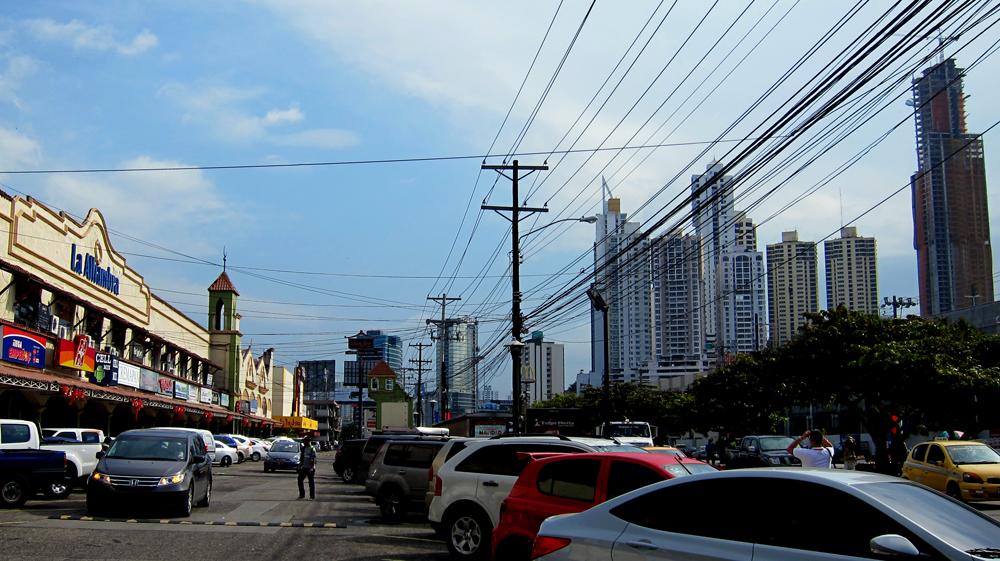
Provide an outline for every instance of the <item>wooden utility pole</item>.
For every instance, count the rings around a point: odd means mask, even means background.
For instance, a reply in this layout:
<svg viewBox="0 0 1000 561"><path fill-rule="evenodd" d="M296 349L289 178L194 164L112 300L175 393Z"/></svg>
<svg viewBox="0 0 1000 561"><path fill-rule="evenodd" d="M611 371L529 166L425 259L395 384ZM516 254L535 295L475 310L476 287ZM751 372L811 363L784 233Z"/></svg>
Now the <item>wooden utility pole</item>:
<svg viewBox="0 0 1000 561"><path fill-rule="evenodd" d="M417 413L416 426L422 426L423 419L422 414L423 410L422 393L422 378L423 366L433 361L422 359L422 353L423 349L432 345L421 342L415 344L411 343L409 346L418 348L418 359L410 359L410 363L416 364L417 378L416 390L417 398Z"/></svg>
<svg viewBox="0 0 1000 561"><path fill-rule="evenodd" d="M513 160L511 165L482 165L482 169L494 170L512 181L512 206L481 205L481 209L494 211L511 222L512 228L512 338L510 345L512 357L512 413L514 434L521 434L521 352L523 345L521 341L523 320L520 307L521 297L519 282L519 221L523 212L526 216L538 212L548 212L548 208L533 208L519 205L519 179L537 171L549 169L547 165L537 166L521 166L518 160ZM509 170L513 173L509 177L502 172ZM510 218L500 212L502 211L511 212ZM523 176L519 174L524 170L529 172Z"/></svg>

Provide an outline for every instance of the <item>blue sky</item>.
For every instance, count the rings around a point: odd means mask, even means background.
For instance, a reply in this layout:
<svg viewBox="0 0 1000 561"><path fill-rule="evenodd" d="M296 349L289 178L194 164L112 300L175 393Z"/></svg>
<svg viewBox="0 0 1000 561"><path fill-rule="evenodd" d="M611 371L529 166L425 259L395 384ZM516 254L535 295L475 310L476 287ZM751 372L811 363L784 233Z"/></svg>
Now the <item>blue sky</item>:
<svg viewBox="0 0 1000 561"><path fill-rule="evenodd" d="M498 142L497 153L508 148L531 112L590 4L582 2L326 2L261 0L249 2L45 2L8 4L0 23L0 170L48 169L309 162L484 153L488 149L557 8L550 35ZM163 297L205 322L205 289L217 275L221 253L225 245L242 300L244 341L277 348L280 363L316 358L345 359L343 335L362 329L386 329L414 341L434 308L424 298L446 292L464 299L452 309L481 317L483 347L503 336L493 332L509 309L507 223L494 214L478 214L479 203L509 204L509 184L479 173L478 159L445 162L247 170L68 175L0 175L9 192L22 191L78 215L99 207L108 220L118 249L132 254L129 261ZM761 16L741 54L786 10L789 15L673 135L671 143L713 139L845 9L838 2L755 1L705 62L651 122L659 124ZM521 146L521 150L553 150L655 8L657 23L671 2L598 2ZM912 123L907 123L839 179L759 228L760 245L778 241L782 230L798 229L802 240L816 240L839 227L841 214L852 218L907 182L915 167ZM681 1L577 145L600 145L709 7ZM909 194L905 192L855 224L861 233L879 239L881 295L917 295ZM624 159L608 151L583 164L587 154L569 156L544 177L529 204L549 203L551 218L595 213L602 167L609 176ZM676 174L681 177L637 217L645 222L709 162L709 156L686 168L701 146L660 149L625 180L622 173L609 181L625 212L632 212ZM724 1L605 145L623 145L748 3ZM522 285L527 290L589 250L595 233L589 224L553 226L526 246ZM761 222L895 122L906 118L908 109L900 100L751 213ZM1000 106L988 100L1000 77L994 56L969 73L966 84L969 130L978 132L1000 118ZM567 379L590 366L587 320L533 327L567 344ZM998 37L993 29L957 56L962 67ZM988 178L994 179L996 138L985 139ZM842 37L870 22L881 5L865 9ZM507 366L492 384L506 393ZM821 52L828 61L843 40ZM461 278L437 280L442 269ZM240 267L316 273L249 270ZM540 164L542 156L520 159ZM778 106L768 102L759 115Z"/></svg>

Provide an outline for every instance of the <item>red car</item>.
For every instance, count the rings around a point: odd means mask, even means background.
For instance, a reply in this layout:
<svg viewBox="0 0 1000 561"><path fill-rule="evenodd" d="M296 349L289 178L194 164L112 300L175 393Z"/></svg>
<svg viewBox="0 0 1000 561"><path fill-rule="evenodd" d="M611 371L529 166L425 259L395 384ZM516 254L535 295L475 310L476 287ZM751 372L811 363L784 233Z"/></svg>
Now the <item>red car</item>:
<svg viewBox="0 0 1000 561"><path fill-rule="evenodd" d="M581 512L605 501L636 489L667 479L698 473L717 471L712 466L691 458L641 452L597 453L546 455L529 455L533 461L525 467L509 495L502 503L500 522L493 532L493 559L501 561L530 559L532 544L542 522L547 518L555 515Z"/></svg>

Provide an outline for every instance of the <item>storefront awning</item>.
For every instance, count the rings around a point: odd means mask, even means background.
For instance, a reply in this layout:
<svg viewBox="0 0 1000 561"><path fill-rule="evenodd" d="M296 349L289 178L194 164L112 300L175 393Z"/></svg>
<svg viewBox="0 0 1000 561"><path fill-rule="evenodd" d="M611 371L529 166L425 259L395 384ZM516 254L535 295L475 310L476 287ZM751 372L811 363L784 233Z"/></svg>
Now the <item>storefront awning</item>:
<svg viewBox="0 0 1000 561"><path fill-rule="evenodd" d="M297 416L278 416L273 419L278 422L284 428L306 430L318 430L318 421L310 418Z"/></svg>

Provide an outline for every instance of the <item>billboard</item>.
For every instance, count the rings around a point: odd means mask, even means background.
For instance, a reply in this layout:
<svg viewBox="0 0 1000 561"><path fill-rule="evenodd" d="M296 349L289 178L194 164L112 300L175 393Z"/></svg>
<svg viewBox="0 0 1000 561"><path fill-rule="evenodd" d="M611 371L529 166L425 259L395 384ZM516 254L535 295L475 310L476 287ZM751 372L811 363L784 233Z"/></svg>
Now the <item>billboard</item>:
<svg viewBox="0 0 1000 561"><path fill-rule="evenodd" d="M144 368L140 368L141 373L140 388L147 391L156 392L160 392L159 379L159 375L154 371Z"/></svg>
<svg viewBox="0 0 1000 561"><path fill-rule="evenodd" d="M57 343L57 349L58 365L65 367L88 372L94 372L95 366L96 351L90 344L90 338L85 335L78 335L71 341L63 339L59 339Z"/></svg>
<svg viewBox="0 0 1000 561"><path fill-rule="evenodd" d="M45 338L5 325L2 329L3 338L2 349L2 360L16 364L41 369L45 367L46 342Z"/></svg>
<svg viewBox="0 0 1000 561"><path fill-rule="evenodd" d="M178 381L174 383L174 397L178 399L187 400L189 396L189 387L186 383Z"/></svg>
<svg viewBox="0 0 1000 561"><path fill-rule="evenodd" d="M118 360L118 374L117 379L119 385L127 386L135 388L141 388L141 371L139 367Z"/></svg>
<svg viewBox="0 0 1000 561"><path fill-rule="evenodd" d="M93 373L88 374L88 380L92 383L108 386L113 385L118 385L118 379L119 361L117 357L108 353L95 353L95 369Z"/></svg>

